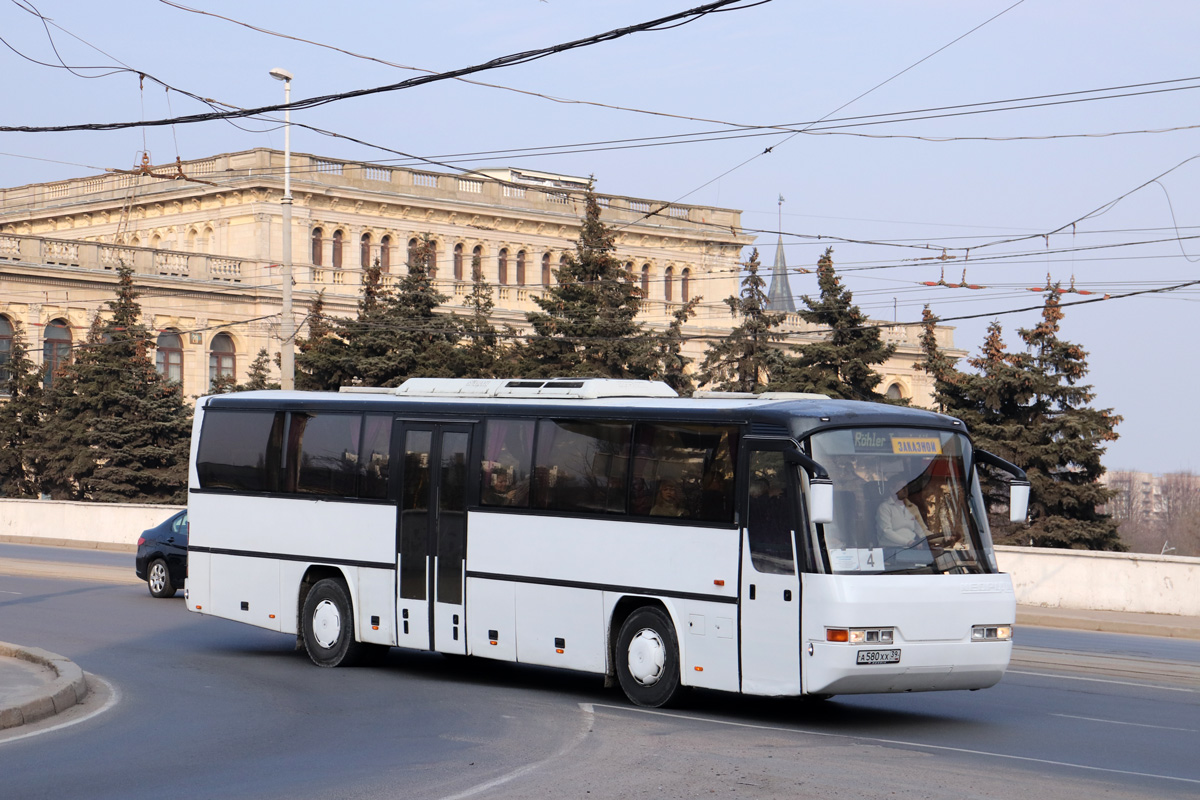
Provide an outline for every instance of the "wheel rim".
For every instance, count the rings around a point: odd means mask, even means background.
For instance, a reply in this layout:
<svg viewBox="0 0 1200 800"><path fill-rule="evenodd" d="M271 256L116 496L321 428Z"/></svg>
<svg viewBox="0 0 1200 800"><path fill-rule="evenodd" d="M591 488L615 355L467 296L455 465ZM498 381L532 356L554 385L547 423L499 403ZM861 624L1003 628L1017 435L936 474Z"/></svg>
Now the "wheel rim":
<svg viewBox="0 0 1200 800"><path fill-rule="evenodd" d="M638 631L631 639L628 650L628 666L630 675L640 686L653 686L662 678L665 664L667 648L661 636L654 630L648 628Z"/></svg>
<svg viewBox="0 0 1200 800"><path fill-rule="evenodd" d="M340 614L336 605L331 600L322 600L313 611L312 623L314 639L323 648L329 649L337 642L340 636L341 626Z"/></svg>
<svg viewBox="0 0 1200 800"><path fill-rule="evenodd" d="M150 567L149 584L152 591L157 592L163 591L166 583L166 571L165 566L161 562L157 562Z"/></svg>

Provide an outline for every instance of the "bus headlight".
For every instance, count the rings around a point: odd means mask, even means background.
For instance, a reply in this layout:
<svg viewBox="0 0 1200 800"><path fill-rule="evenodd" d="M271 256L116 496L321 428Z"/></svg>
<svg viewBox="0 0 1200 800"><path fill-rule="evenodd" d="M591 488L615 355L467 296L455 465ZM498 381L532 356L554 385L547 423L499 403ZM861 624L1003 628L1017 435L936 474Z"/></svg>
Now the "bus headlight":
<svg viewBox="0 0 1200 800"><path fill-rule="evenodd" d="M860 629L840 629L828 628L827 633L827 642L842 642L856 645L867 644L891 644L894 640L894 629L890 628Z"/></svg>
<svg viewBox="0 0 1200 800"><path fill-rule="evenodd" d="M1008 641L1012 639L1013 630L1012 626L1003 626L977 625L972 627L971 641Z"/></svg>

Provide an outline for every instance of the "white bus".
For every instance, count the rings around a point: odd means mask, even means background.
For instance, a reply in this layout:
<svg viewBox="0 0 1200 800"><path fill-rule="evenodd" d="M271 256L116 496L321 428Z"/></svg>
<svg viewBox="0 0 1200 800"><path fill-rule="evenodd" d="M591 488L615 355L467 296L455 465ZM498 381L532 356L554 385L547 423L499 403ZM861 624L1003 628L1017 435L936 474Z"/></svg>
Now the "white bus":
<svg viewBox="0 0 1200 800"><path fill-rule="evenodd" d="M316 665L345 666L394 646L559 667L601 674L641 706L668 705L685 686L776 696L985 688L999 681L1010 659L1015 603L1011 580L998 571L974 465L985 461L1013 473L1012 517L1023 518L1029 490L1021 470L973 448L961 422L933 412L815 396L709 393L682 399L662 383L594 379L512 380L411 379L397 389L351 389L339 393L253 392L204 397L197 402L189 477L188 609L298 636Z"/></svg>

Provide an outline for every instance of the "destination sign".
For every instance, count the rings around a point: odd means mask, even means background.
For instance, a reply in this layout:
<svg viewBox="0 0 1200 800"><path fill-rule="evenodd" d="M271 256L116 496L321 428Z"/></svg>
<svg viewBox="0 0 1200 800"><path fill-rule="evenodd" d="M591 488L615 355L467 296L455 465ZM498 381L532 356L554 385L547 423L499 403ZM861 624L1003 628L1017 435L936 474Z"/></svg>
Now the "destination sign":
<svg viewBox="0 0 1200 800"><path fill-rule="evenodd" d="M941 448L940 439L936 437L895 437L891 439L892 453L906 455L941 455Z"/></svg>

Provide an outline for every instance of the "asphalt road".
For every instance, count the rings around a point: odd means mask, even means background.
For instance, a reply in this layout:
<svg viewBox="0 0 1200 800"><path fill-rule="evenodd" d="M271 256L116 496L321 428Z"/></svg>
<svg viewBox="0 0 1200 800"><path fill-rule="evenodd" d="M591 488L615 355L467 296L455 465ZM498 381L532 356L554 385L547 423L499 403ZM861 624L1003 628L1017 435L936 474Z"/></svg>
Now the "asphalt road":
<svg viewBox="0 0 1200 800"><path fill-rule="evenodd" d="M142 585L0 574L0 638L65 654L96 678L97 695L81 710L0 738L0 798L35 798L522 798L535 797L1042 798L1197 797L1200 793L1200 643L1048 630L1022 629L1014 667L999 686L982 692L850 697L815 704L699 693L682 710L637 710L595 677L548 669L393 650L380 668L321 670L294 649L294 638L185 612L182 600L154 600ZM133 565L130 554L89 553L108 566ZM40 554L17 554L2 544L0 558L33 559Z"/></svg>

